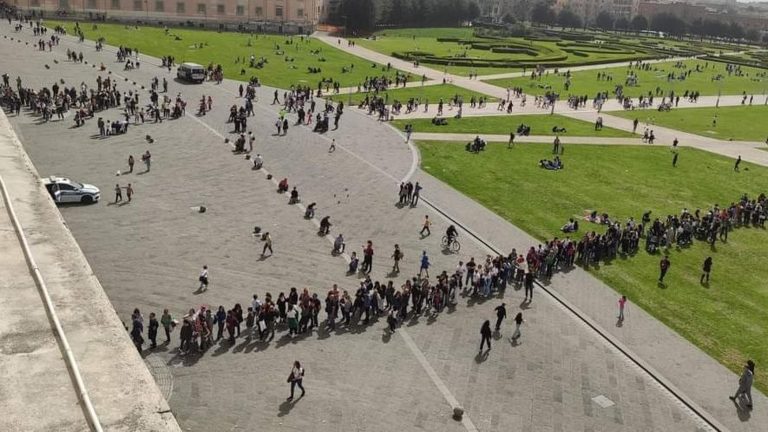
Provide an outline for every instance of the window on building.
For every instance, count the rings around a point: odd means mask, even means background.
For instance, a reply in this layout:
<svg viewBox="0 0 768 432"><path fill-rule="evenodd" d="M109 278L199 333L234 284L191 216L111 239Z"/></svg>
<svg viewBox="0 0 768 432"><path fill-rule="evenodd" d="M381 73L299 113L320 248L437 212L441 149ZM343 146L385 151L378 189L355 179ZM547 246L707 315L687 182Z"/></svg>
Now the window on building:
<svg viewBox="0 0 768 432"><path fill-rule="evenodd" d="M65 10L69 9L69 4L68 0L59 0L59 9Z"/></svg>
<svg viewBox="0 0 768 432"><path fill-rule="evenodd" d="M111 0L111 8L114 9L120 9L120 0Z"/></svg>
<svg viewBox="0 0 768 432"><path fill-rule="evenodd" d="M206 4L202 3L198 3L197 8L197 9L198 14L206 14L207 12L206 8Z"/></svg>
<svg viewBox="0 0 768 432"><path fill-rule="evenodd" d="M224 4L217 4L217 14L222 15L226 13L226 9Z"/></svg>
<svg viewBox="0 0 768 432"><path fill-rule="evenodd" d="M263 13L263 11L262 7L256 7L255 10L255 14L257 17L261 17Z"/></svg>
<svg viewBox="0 0 768 432"><path fill-rule="evenodd" d="M281 6L276 6L275 9L275 16L278 17L283 17L283 7Z"/></svg>
<svg viewBox="0 0 768 432"><path fill-rule="evenodd" d="M33 7L39 7L40 5L40 0L30 0L30 6Z"/></svg>
<svg viewBox="0 0 768 432"><path fill-rule="evenodd" d="M296 10L296 14L298 18L303 18L304 16L304 9L300 9L302 8Z"/></svg>
<svg viewBox="0 0 768 432"><path fill-rule="evenodd" d="M155 3L155 11L159 12L163 12L164 10L164 1L162 0L156 0Z"/></svg>
<svg viewBox="0 0 768 432"><path fill-rule="evenodd" d="M97 9L97 7L96 0L87 0L86 4L86 8L89 9Z"/></svg>
<svg viewBox="0 0 768 432"><path fill-rule="evenodd" d="M176 5L176 13L185 13L185 3L183 2L177 2Z"/></svg>
<svg viewBox="0 0 768 432"><path fill-rule="evenodd" d="M143 1L141 0L134 0L133 3L133 10L136 11L142 11L143 9Z"/></svg>
<svg viewBox="0 0 768 432"><path fill-rule="evenodd" d="M241 5L237 5L236 8L236 15L239 16L244 16L245 14L245 7Z"/></svg>

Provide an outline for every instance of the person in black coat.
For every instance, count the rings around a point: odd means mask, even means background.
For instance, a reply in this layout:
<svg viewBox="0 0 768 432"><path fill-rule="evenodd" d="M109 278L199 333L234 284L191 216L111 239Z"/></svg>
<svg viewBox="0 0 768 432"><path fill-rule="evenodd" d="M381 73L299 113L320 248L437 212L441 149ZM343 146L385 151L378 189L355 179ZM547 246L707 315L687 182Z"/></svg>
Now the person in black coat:
<svg viewBox="0 0 768 432"><path fill-rule="evenodd" d="M481 328L481 338L480 353L482 353L484 344L487 342L489 352L491 348L491 336L492 334L490 326L490 321L486 320L483 324Z"/></svg>

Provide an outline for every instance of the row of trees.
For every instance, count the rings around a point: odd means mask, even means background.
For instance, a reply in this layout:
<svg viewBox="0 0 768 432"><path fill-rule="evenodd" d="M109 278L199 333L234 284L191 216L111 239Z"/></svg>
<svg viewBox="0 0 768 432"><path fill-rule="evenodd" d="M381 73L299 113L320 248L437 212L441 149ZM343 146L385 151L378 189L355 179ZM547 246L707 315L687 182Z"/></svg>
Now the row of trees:
<svg viewBox="0 0 768 432"><path fill-rule="evenodd" d="M719 37L717 38L747 39L756 42L760 41L761 36L759 31L755 29L744 29L739 23L719 21L721 20L696 18L693 22L688 22L677 16L666 13L660 13L652 16L650 20L640 14L629 20L624 17L616 18L606 10L598 14L594 23L585 23L606 30L637 31L652 30L676 36L691 34L706 38ZM551 0L544 0L535 4L531 11L530 20L535 23L546 25L556 25L566 28L577 28L585 25L582 19L569 8L565 8L555 13ZM507 16L504 21L514 22L514 18Z"/></svg>
<svg viewBox="0 0 768 432"><path fill-rule="evenodd" d="M331 19L334 23L347 26L350 31L364 32L372 30L378 24L397 26L425 27L436 26L457 26L463 22L470 21L480 16L481 10L476 0L342 0L341 5Z"/></svg>
<svg viewBox="0 0 768 432"><path fill-rule="evenodd" d="M624 17L617 18L606 11L599 13L594 22L584 22L582 18L568 7L555 13L554 0L518 0L512 4L510 12L504 17L504 21L511 24L521 20L543 25L556 25L566 28L578 28L590 25L606 30L633 31L653 30L676 36L691 34L706 38L716 37L720 38L747 39L756 42L760 41L760 33L755 29L745 29L736 22L727 23L719 20L699 18L690 22L674 15L664 13L656 14L649 19L641 15L635 16L630 20ZM345 25L350 32L367 32L373 30L377 24L405 27L455 26L479 17L481 13L477 0L342 0L341 5L331 18L335 24Z"/></svg>

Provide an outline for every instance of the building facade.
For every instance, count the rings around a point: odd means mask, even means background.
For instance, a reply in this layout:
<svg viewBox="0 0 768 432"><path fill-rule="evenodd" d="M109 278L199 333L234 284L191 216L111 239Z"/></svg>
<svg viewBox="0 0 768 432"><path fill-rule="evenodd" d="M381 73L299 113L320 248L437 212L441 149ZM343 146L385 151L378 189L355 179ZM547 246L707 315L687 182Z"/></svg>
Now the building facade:
<svg viewBox="0 0 768 432"><path fill-rule="evenodd" d="M46 16L59 15L82 17L105 17L109 20L175 23L187 22L209 26L215 26L219 24L234 24L250 26L258 26L260 30L299 33L304 33L313 30L325 12L326 0L13 0L8 1L20 9L41 12Z"/></svg>
<svg viewBox="0 0 768 432"><path fill-rule="evenodd" d="M597 17L601 12L608 12L615 18L623 17L629 19L638 14L638 8L640 0L557 0L555 4L556 10L560 10L564 8L568 8L581 17L587 25L594 24Z"/></svg>

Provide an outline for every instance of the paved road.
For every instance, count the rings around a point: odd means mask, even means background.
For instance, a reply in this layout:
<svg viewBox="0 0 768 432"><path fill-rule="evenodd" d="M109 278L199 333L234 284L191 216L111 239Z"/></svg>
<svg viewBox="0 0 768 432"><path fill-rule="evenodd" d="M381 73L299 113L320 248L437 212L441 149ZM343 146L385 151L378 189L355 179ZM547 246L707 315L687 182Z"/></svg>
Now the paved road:
<svg viewBox="0 0 768 432"><path fill-rule="evenodd" d="M392 338L383 333L384 322L293 340L282 337L268 345L240 338L233 348L221 343L201 357L181 358L175 354L175 342L149 355L163 359L172 377L171 407L185 430L244 429L256 425L276 429L475 430L581 430L696 430L702 426L650 379L547 297L540 294L525 314L527 322L522 345L511 347L502 336L487 359L475 357L478 328L502 299L479 301L462 298L456 310L406 325ZM229 130L223 123L237 83L226 81L222 85L182 86L172 82L170 94L180 91L192 102L203 93L213 95L215 108L211 115L131 128L128 134L101 140L90 139L96 128L91 120L85 128L69 129L71 119L37 126L26 114L14 120L36 165L45 172L56 171L91 181L108 191L114 182L133 182L137 193L132 204L65 208L62 212L122 317L139 305L145 313L169 306L177 316L192 305L245 303L252 293L278 292L293 286L322 290L334 283L353 290L357 279L344 276L345 261L329 256L330 243L314 234L316 228L257 172L222 143ZM435 269L452 268L458 259L486 256L487 248L466 239L460 257L440 253L438 234L446 224L440 215L429 208L399 209L393 204L397 181L413 172L413 154L393 130L351 110L342 120L342 128L323 137L294 126L287 137L271 136L276 107L259 104L259 115L249 121L258 136L257 150L265 156L267 170L298 185L305 202L318 201L321 214L332 214L333 232L343 232L351 249L371 238L378 250L373 277L387 280L386 256L395 241L405 249L404 274L416 271L416 257L425 249L431 254ZM689 387L693 378L668 362L662 371L704 403L734 430L751 430L757 422L740 423L717 395L730 389L734 376L645 314L637 313L638 333L655 336L712 375L711 387ZM425 196L507 250L532 244L530 237L418 170L415 177L426 185ZM61 50L76 45L68 38L53 54L30 51L27 59L10 61L4 67L42 85L63 76L66 81L95 80L95 70L62 61ZM308 370L308 396L295 404L284 404L286 370L294 359L302 359ZM151 173L115 177L130 152L138 155L149 147L154 155ZM615 301L615 293L585 273L577 281L595 304ZM260 244L248 234L255 224L269 229L275 238L275 256L259 260ZM139 84L165 72L150 66L152 60L142 56L143 69L125 73ZM194 296L198 269L203 263L210 265L212 285L208 292ZM470 423L458 424L447 416L453 399L465 406ZM425 213L436 221L433 235L423 239L417 233ZM111 53L96 54L85 44L86 59L114 66ZM521 293L510 290L503 294L511 312L518 310ZM591 399L604 394L614 405L603 408ZM327 153L328 139L336 137L339 151ZM61 61L50 70L40 67L54 57ZM210 209L203 215L194 211L201 203ZM142 138L149 133L156 142L149 146ZM78 158L62 158L61 154L83 154ZM507 323L501 334L511 333ZM562 284L573 282L568 274Z"/></svg>

